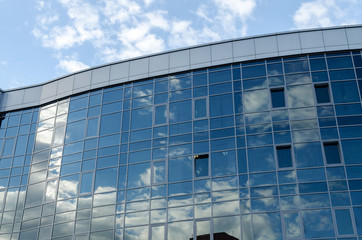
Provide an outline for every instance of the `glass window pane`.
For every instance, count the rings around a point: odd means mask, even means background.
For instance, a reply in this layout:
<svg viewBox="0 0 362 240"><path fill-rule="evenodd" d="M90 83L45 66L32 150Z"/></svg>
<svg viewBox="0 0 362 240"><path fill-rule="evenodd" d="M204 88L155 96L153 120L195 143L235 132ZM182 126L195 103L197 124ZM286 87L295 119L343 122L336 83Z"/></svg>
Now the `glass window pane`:
<svg viewBox="0 0 362 240"><path fill-rule="evenodd" d="M166 105L161 105L163 106L156 106L155 109L155 124L162 124L166 123L167 112L167 108Z"/></svg>
<svg viewBox="0 0 362 240"><path fill-rule="evenodd" d="M170 117L170 123L175 123L180 122L187 121L192 119L191 108L192 110L191 104L191 100L188 100L186 101L171 103L170 104L169 110L170 114L169 119Z"/></svg>
<svg viewBox="0 0 362 240"><path fill-rule="evenodd" d="M195 156L195 177L201 177L208 176L208 168L209 164L208 154L204 154L204 155Z"/></svg>
<svg viewBox="0 0 362 240"><path fill-rule="evenodd" d="M294 107L303 107L312 106L314 105L314 101L313 90L311 85L300 85L302 86L298 86L288 87L288 103L289 107L293 108Z"/></svg>
<svg viewBox="0 0 362 240"><path fill-rule="evenodd" d="M194 101L195 105L195 118L200 118L205 117L207 116L206 107L206 99L198 99Z"/></svg>
<svg viewBox="0 0 362 240"><path fill-rule="evenodd" d="M128 182L127 187L131 188L132 187L139 187L146 186L150 185L151 175L151 171L150 164L148 161L147 163L143 163L139 164L131 165L128 166Z"/></svg>
<svg viewBox="0 0 362 240"><path fill-rule="evenodd" d="M323 164L323 160L321 148L319 141L314 143L311 143L295 144L294 147L295 158L296 164L298 168L303 167L322 166Z"/></svg>
<svg viewBox="0 0 362 240"><path fill-rule="evenodd" d="M223 95L219 95L210 97L209 100L210 116L213 117L227 115L233 114L233 99L231 94L227 94Z"/></svg>
<svg viewBox="0 0 362 240"><path fill-rule="evenodd" d="M115 133L120 131L121 113L115 113L113 114L105 115L101 117L100 130L100 135L104 135L112 133Z"/></svg>
<svg viewBox="0 0 362 240"><path fill-rule="evenodd" d="M256 112L265 110L269 110L269 101L270 103L268 90L257 90L253 91L249 91L244 93L243 98L243 104L245 112Z"/></svg>
<svg viewBox="0 0 362 240"><path fill-rule="evenodd" d="M308 238L317 238L330 237L334 237L334 232L333 228L331 212L329 209L321 210L314 210L302 211L304 226L305 237Z"/></svg>
<svg viewBox="0 0 362 240"><path fill-rule="evenodd" d="M359 102L359 96L357 88L357 85L355 81L345 81L343 82L333 82L332 85L332 89L334 101L336 103Z"/></svg>
<svg viewBox="0 0 362 240"><path fill-rule="evenodd" d="M316 95L317 103L328 103L330 102L329 91L328 85L315 85L315 91Z"/></svg>
<svg viewBox="0 0 362 240"><path fill-rule="evenodd" d="M339 147L338 143L324 143L324 151L326 159L327 164L334 164L341 163Z"/></svg>
<svg viewBox="0 0 362 240"><path fill-rule="evenodd" d="M291 150L291 146L281 146L276 148L277 152L278 162L279 168L293 167L292 161Z"/></svg>
<svg viewBox="0 0 362 240"><path fill-rule="evenodd" d="M240 217L238 216L233 217L213 218L214 226L214 231L213 236L214 234L214 240L229 239L241 239L240 226Z"/></svg>
<svg viewBox="0 0 362 240"><path fill-rule="evenodd" d="M281 226L280 217L279 213L266 213L262 214L254 214L253 217L253 224L254 226L253 231L254 239L282 239L282 231Z"/></svg>
<svg viewBox="0 0 362 240"><path fill-rule="evenodd" d="M284 89L272 89L271 91L272 107L274 108L283 107L285 106Z"/></svg>
<svg viewBox="0 0 362 240"><path fill-rule="evenodd" d="M116 190L117 180L117 168L110 168L106 169L98 170L95 175L94 191L97 192L114 191Z"/></svg>
<svg viewBox="0 0 362 240"><path fill-rule="evenodd" d="M153 226L152 229L152 233L151 231L152 237L151 235L151 240L164 240L165 238L165 227L163 226Z"/></svg>
<svg viewBox="0 0 362 240"><path fill-rule="evenodd" d="M221 152L213 153L211 155L211 165L212 169L211 169L213 177L217 176L221 176L225 175L234 174L236 173L236 156L235 151L223 151L225 152Z"/></svg>
<svg viewBox="0 0 362 240"><path fill-rule="evenodd" d="M284 214L284 218L286 233L286 237L289 238L299 238L301 237L300 222L299 218L299 214L295 212L291 212L293 213L286 213Z"/></svg>
<svg viewBox="0 0 362 240"><path fill-rule="evenodd" d="M131 119L131 128L132 130L150 127L152 126L152 111L153 113L152 107L146 107L148 108L135 109L137 110L132 110Z"/></svg>
<svg viewBox="0 0 362 240"><path fill-rule="evenodd" d="M335 212L335 214L337 222L338 234L340 235L353 234L353 230L351 218L349 209L336 209Z"/></svg>
<svg viewBox="0 0 362 240"><path fill-rule="evenodd" d="M170 182L186 180L191 180L192 178L192 158L190 157L181 157L183 158L169 159L169 169L168 173L169 179Z"/></svg>
<svg viewBox="0 0 362 240"><path fill-rule="evenodd" d="M275 170L274 150L273 147L262 147L260 148L256 148L248 149L248 153L249 157L248 159L249 165L249 171L252 172L264 171Z"/></svg>

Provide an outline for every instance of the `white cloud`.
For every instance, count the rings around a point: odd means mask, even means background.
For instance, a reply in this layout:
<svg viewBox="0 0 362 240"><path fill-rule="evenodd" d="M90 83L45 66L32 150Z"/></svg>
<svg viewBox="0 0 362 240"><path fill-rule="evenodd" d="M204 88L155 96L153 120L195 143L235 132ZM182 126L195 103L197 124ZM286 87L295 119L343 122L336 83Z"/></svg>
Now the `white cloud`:
<svg viewBox="0 0 362 240"><path fill-rule="evenodd" d="M57 66L58 69L61 69L69 73L72 72L79 71L90 67L79 61L72 59L62 59L64 60L60 60L58 65Z"/></svg>
<svg viewBox="0 0 362 240"><path fill-rule="evenodd" d="M357 1L353 0L313 0L315 1L303 2L300 6L295 12L293 16L294 24L297 28L326 27L336 25L347 24L351 24L356 22L353 18L353 12L354 12L361 7Z"/></svg>

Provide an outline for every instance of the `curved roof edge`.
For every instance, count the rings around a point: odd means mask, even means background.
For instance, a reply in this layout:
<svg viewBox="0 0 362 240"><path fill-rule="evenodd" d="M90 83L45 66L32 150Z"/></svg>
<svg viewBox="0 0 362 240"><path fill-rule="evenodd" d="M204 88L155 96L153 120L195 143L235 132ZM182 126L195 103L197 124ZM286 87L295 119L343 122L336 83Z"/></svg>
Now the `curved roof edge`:
<svg viewBox="0 0 362 240"><path fill-rule="evenodd" d="M362 49L362 25L345 26L292 31L255 36L210 43L148 55L103 65L70 74L41 84L8 90L0 90L0 112L9 111L42 105L55 100L93 89L131 81L205 67L266 58L318 52L331 51Z"/></svg>

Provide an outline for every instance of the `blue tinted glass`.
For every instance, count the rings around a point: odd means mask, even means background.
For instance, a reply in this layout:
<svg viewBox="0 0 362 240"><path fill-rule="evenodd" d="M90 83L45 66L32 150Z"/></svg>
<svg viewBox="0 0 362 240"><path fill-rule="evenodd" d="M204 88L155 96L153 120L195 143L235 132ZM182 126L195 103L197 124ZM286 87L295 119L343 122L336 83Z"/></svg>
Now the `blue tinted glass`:
<svg viewBox="0 0 362 240"><path fill-rule="evenodd" d="M355 75L354 70L331 70L330 72L329 70L330 80L333 81L344 80L355 79Z"/></svg>
<svg viewBox="0 0 362 240"><path fill-rule="evenodd" d="M128 188L135 187L139 187L146 186L150 185L151 176L149 175L151 174L150 167L151 167L149 161L145 163L137 164L128 166L128 181L127 186Z"/></svg>
<svg viewBox="0 0 362 240"><path fill-rule="evenodd" d="M322 85L320 86L316 85L315 87L315 91L316 95L317 103L326 103L330 102L329 92L328 85Z"/></svg>
<svg viewBox="0 0 362 240"><path fill-rule="evenodd" d="M353 234L353 230L351 218L351 214L349 210L350 209L336 209L335 212L337 222L338 234L340 235Z"/></svg>
<svg viewBox="0 0 362 240"><path fill-rule="evenodd" d="M103 104L106 103L112 102L119 101L123 99L123 89L114 91L106 92L103 94Z"/></svg>
<svg viewBox="0 0 362 240"><path fill-rule="evenodd" d="M88 120L87 129L87 137L96 136L98 133L98 126L99 118L92 118L94 119L90 119Z"/></svg>
<svg viewBox="0 0 362 240"><path fill-rule="evenodd" d="M158 82L155 82L155 93L166 92L168 91L168 81L162 81Z"/></svg>
<svg viewBox="0 0 362 240"><path fill-rule="evenodd" d="M101 94L96 94L98 95L91 95L89 98L89 106L95 106L101 104L102 96Z"/></svg>
<svg viewBox="0 0 362 240"><path fill-rule="evenodd" d="M208 176L208 160L209 162L208 157L205 157L201 158L195 158L195 177L201 177Z"/></svg>
<svg viewBox="0 0 362 240"><path fill-rule="evenodd" d="M323 164L323 159L322 154L321 147L319 142L315 143L311 143L295 144L294 147L295 158L297 167L305 167L318 166L322 166Z"/></svg>
<svg viewBox="0 0 362 240"><path fill-rule="evenodd" d="M212 153L211 156L211 163L212 175L213 177L218 176L227 175L236 173L236 160L235 151L225 151L223 152Z"/></svg>
<svg viewBox="0 0 362 240"><path fill-rule="evenodd" d="M206 99L199 99L195 100L195 118L197 118L206 117L207 113L206 106Z"/></svg>
<svg viewBox="0 0 362 240"><path fill-rule="evenodd" d="M284 74L283 73L283 68L282 63L276 63L274 64L267 64L267 71L269 76L278 75Z"/></svg>
<svg viewBox="0 0 362 240"><path fill-rule="evenodd" d="M306 60L302 60L302 61L284 62L284 69L286 74L291 73L297 72L301 72L308 71L309 70L308 61Z"/></svg>
<svg viewBox="0 0 362 240"><path fill-rule="evenodd" d="M327 62L329 70L330 69L334 69L347 68L351 68L353 67L352 60L350 56L347 56L343 57L339 57L327 58Z"/></svg>
<svg viewBox="0 0 362 240"><path fill-rule="evenodd" d="M311 71L324 70L326 69L326 63L324 58L319 58L321 59L310 59L310 61Z"/></svg>
<svg viewBox="0 0 362 240"><path fill-rule="evenodd" d="M339 150L339 146L338 143L325 143L324 146L324 150L327 164L332 164L341 163Z"/></svg>
<svg viewBox="0 0 362 240"><path fill-rule="evenodd" d="M233 102L232 95L230 94L227 94L223 95L213 96L209 98L210 116L213 117L219 116L232 114L233 112Z"/></svg>
<svg viewBox="0 0 362 240"><path fill-rule="evenodd" d="M115 133L120 131L121 113L115 113L113 114L105 115L101 117L100 130L100 135L104 135L112 133Z"/></svg>
<svg viewBox="0 0 362 240"><path fill-rule="evenodd" d="M138 86L134 86L133 89L133 95L131 95L135 98L136 97L141 97L145 96L150 95L153 93L153 83L148 83L150 84L146 84Z"/></svg>
<svg viewBox="0 0 362 240"><path fill-rule="evenodd" d="M277 155L279 168L281 168L292 167L293 163L292 165L291 147L289 146L285 146L287 147L277 147Z"/></svg>
<svg viewBox="0 0 362 240"><path fill-rule="evenodd" d="M273 147L264 147L260 148L254 148L248 149L248 153L249 159L248 157L249 165L249 171L252 172L275 170L274 151Z"/></svg>
<svg viewBox="0 0 362 240"><path fill-rule="evenodd" d="M169 162L169 181L171 182L185 180L191 180L192 178L192 161L191 157L181 157L183 158L170 159Z"/></svg>
<svg viewBox="0 0 362 240"><path fill-rule="evenodd" d="M345 82L333 82L332 85L332 90L335 103L357 102L359 101L359 97L356 82L354 81L349 81Z"/></svg>
<svg viewBox="0 0 362 240"><path fill-rule="evenodd" d="M178 194L183 194L192 193L192 182L184 182L180 183L168 184L168 195L170 196Z"/></svg>
<svg viewBox="0 0 362 240"><path fill-rule="evenodd" d="M209 86L209 94L211 95L224 93L231 92L232 90L232 83L230 82L225 83L212 85Z"/></svg>
<svg viewBox="0 0 362 240"><path fill-rule="evenodd" d="M256 78L258 79L244 80L243 82L243 86L244 90L250 90L262 88L266 88L267 86L267 79L265 78Z"/></svg>
<svg viewBox="0 0 362 240"><path fill-rule="evenodd" d="M73 100L71 100L69 106L69 112L81 109L87 107L88 101L88 97L79 99Z"/></svg>
<svg viewBox="0 0 362 240"><path fill-rule="evenodd" d="M243 79L247 78L262 77L266 75L266 72L265 65L257 65L259 66L245 67L243 65L242 70L242 77Z"/></svg>
<svg viewBox="0 0 362 240"><path fill-rule="evenodd" d="M193 75L193 86L199 86L206 85L207 83L207 74L201 74L199 75Z"/></svg>
<svg viewBox="0 0 362 240"><path fill-rule="evenodd" d="M343 141L342 142L342 146L344 158L346 164L361 164L362 162L362 158L359 156L362 156L362 140L345 140Z"/></svg>
<svg viewBox="0 0 362 240"><path fill-rule="evenodd" d="M156 106L155 109L155 124L162 124L166 123L167 111L167 109L165 105L161 106Z"/></svg>
<svg viewBox="0 0 362 240"><path fill-rule="evenodd" d="M80 121L68 124L66 134L65 141L66 143L80 140L84 138L85 134L85 120Z"/></svg>
<svg viewBox="0 0 362 240"><path fill-rule="evenodd" d="M323 82L328 81L328 76L327 72L323 72L325 71L321 72L312 72L312 81L315 82Z"/></svg>
<svg viewBox="0 0 362 240"><path fill-rule="evenodd" d="M304 222L304 229L306 238L317 238L330 237L334 237L334 233L332 221L332 217L331 213L329 209L325 209L327 210L313 210L303 211L302 214ZM318 228L314 227L316 226L320 226Z"/></svg>
<svg viewBox="0 0 362 240"><path fill-rule="evenodd" d="M356 226L358 234L358 235L362 235L362 207L355 207L354 209L353 207L354 213L354 214L356 222Z"/></svg>
<svg viewBox="0 0 362 240"><path fill-rule="evenodd" d="M284 89L274 89L276 90L271 90L272 107L274 108L283 107L285 106L285 100L284 93Z"/></svg>
<svg viewBox="0 0 362 240"><path fill-rule="evenodd" d="M219 83L220 82L231 81L231 70L227 70L223 71L213 72L209 73L209 84Z"/></svg>
<svg viewBox="0 0 362 240"><path fill-rule="evenodd" d="M192 116L191 108L192 110L191 102L192 104L191 100L188 100L186 101L172 103L171 102L169 106L170 118L170 123L173 123L186 121L191 120Z"/></svg>
<svg viewBox="0 0 362 240"><path fill-rule="evenodd" d="M322 192L326 192L328 191L326 182L319 182L315 183L300 183L299 186L299 192L302 193L311 193Z"/></svg>
<svg viewBox="0 0 362 240"><path fill-rule="evenodd" d="M191 79L190 77L180 78L175 77L171 77L170 84L170 89L172 90L176 90L186 88L190 88L191 86Z"/></svg>
<svg viewBox="0 0 362 240"><path fill-rule="evenodd" d="M152 126L152 107L147 107L149 108L144 108L140 109L132 110L131 119L131 129L136 130L134 129L138 129L150 127Z"/></svg>
<svg viewBox="0 0 362 240"><path fill-rule="evenodd" d="M192 123L190 122L186 122L188 123L184 123L178 124L170 125L170 136L179 134L188 133L192 131Z"/></svg>

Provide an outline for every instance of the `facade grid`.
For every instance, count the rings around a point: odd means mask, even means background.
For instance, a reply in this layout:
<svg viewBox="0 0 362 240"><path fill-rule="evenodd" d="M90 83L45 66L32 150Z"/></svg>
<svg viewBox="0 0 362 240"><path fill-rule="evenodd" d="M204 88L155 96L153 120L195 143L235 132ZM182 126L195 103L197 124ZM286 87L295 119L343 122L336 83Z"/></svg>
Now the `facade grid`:
<svg viewBox="0 0 362 240"><path fill-rule="evenodd" d="M241 239L245 240L274 239L326 239L353 240L362 239L362 58L360 49L321 51L305 54L265 57L256 60L238 61L171 73L95 88L54 99L44 104L2 112L0 119L0 239L109 239L138 240Z"/></svg>

